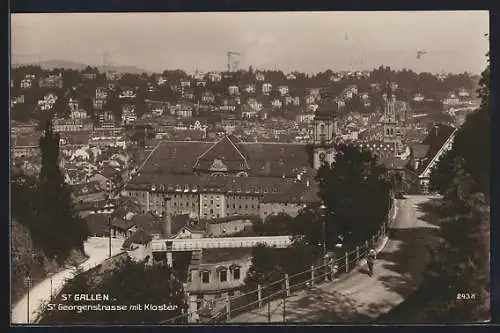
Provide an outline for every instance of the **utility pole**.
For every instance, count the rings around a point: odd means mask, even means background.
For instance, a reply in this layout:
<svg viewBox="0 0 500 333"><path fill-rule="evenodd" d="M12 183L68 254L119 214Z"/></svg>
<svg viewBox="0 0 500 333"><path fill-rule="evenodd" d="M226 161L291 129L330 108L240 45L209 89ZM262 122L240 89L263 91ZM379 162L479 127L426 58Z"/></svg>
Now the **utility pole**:
<svg viewBox="0 0 500 333"><path fill-rule="evenodd" d="M111 218L112 220L111 212L108 218L108 226L109 242L109 257L113 256L112 255L111 246L112 241L111 243Z"/></svg>
<svg viewBox="0 0 500 333"><path fill-rule="evenodd" d="M287 322L286 321L286 296L287 298L286 289L286 285L284 286L283 301L283 323Z"/></svg>
<svg viewBox="0 0 500 333"><path fill-rule="evenodd" d="M30 321L30 290L32 286L32 280L28 273L24 280L24 283L27 288L27 322L29 325Z"/></svg>
<svg viewBox="0 0 500 333"><path fill-rule="evenodd" d="M267 302L268 316L268 321L270 324L271 320L271 316L270 301L270 294L267 298Z"/></svg>

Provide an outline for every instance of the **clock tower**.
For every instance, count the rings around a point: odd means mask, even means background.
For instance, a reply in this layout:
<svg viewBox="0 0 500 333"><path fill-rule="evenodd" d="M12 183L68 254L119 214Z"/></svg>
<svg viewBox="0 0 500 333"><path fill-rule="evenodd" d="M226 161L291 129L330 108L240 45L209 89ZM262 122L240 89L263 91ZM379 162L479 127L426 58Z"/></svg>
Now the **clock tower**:
<svg viewBox="0 0 500 333"><path fill-rule="evenodd" d="M335 108L322 105L317 109L313 123L313 166L316 170L320 168L323 163L333 163L335 154L334 145L334 139L337 132L335 117Z"/></svg>

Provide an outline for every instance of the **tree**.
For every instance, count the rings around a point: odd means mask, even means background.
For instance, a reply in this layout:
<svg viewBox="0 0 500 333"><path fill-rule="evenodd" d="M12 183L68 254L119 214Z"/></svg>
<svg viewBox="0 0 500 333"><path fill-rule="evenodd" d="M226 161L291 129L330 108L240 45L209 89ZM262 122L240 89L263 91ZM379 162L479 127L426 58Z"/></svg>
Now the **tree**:
<svg viewBox="0 0 500 333"><path fill-rule="evenodd" d="M266 218L264 222L260 220L255 221L252 226L253 231L257 233L260 236L266 236L271 235L275 236L280 235L289 235L292 223L294 219L289 215L284 213L280 213L276 215L271 215Z"/></svg>
<svg viewBox="0 0 500 333"><path fill-rule="evenodd" d="M53 132L51 123L47 122L43 135L40 140L40 146L42 153L42 163L36 191L33 198L34 204L34 215L37 220L31 223L33 237L36 244L39 244L49 258L54 258L62 263L70 254L71 250L76 249L83 251L83 244L89 234L86 223L75 215L72 209L70 194L70 190L64 182L61 171L59 167L59 135Z"/></svg>
<svg viewBox="0 0 500 333"><path fill-rule="evenodd" d="M370 237L386 222L391 203L390 185L387 174L387 170L377 162L377 158L367 150L362 151L353 146L341 144L337 148L336 160L330 165L326 163L318 170L317 178L320 184L319 196L326 206L326 230L328 240L335 238L339 235L343 237L346 245L356 245ZM329 247L335 244L327 242Z"/></svg>
<svg viewBox="0 0 500 333"><path fill-rule="evenodd" d="M443 195L438 207L434 212L440 219L440 243L435 249L431 249L431 259L424 274L424 281L411 298L400 306L418 308L418 316L411 316L408 320L417 320L446 322L461 321L478 321L490 319L490 205L489 182L490 175L489 160L489 130L490 126L489 105L489 64L482 74L481 85L479 92L482 102L479 110L468 116L463 126L457 133L454 144L450 152L442 158L432 173L432 180L434 184ZM461 293L474 294L474 299L462 299Z"/></svg>

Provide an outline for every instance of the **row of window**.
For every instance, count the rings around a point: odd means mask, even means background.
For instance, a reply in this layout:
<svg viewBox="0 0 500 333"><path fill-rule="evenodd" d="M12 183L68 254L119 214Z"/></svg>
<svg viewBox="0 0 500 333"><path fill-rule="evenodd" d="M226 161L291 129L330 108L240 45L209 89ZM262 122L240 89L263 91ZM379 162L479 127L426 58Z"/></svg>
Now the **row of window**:
<svg viewBox="0 0 500 333"><path fill-rule="evenodd" d="M206 284L210 283L210 271L202 271L201 274L202 279L202 283ZM222 282L227 282L228 278L228 270L221 270L219 273L219 281ZM232 274L232 279L235 280L239 280L241 276L240 268L237 267L231 270Z"/></svg>

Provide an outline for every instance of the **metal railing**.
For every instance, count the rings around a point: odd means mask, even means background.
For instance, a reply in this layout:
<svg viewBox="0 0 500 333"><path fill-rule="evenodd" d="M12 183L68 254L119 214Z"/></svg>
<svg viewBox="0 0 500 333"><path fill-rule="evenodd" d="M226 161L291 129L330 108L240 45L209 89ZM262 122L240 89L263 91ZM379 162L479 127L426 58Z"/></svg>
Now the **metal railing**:
<svg viewBox="0 0 500 333"><path fill-rule="evenodd" d="M374 234L371 238L355 248L355 249L344 253L341 257L325 260L325 258L320 258L307 269L289 276L286 272L283 278L272 282L264 286L260 285L255 289L240 295L229 297L221 297L211 301L215 303L223 302L225 305L222 310L216 312L213 316L208 319L207 323L215 323L227 321L234 317L256 309L263 308L264 304L268 303L274 300L288 297L306 287L332 280L355 269L367 255L370 249L380 246L387 234L387 224L384 224L379 231ZM192 322L193 315L199 313L199 310L194 310L164 321L160 324L173 324L181 322ZM391 221L393 217L393 210L391 209L388 220Z"/></svg>
<svg viewBox="0 0 500 333"><path fill-rule="evenodd" d="M151 247L153 252L166 251L182 251L197 250L211 248L250 248L258 246L260 243L270 247L285 248L292 244L292 236L268 236L266 237L235 237L219 238L177 239L171 239L153 240ZM167 246L167 241L172 243L171 246Z"/></svg>

